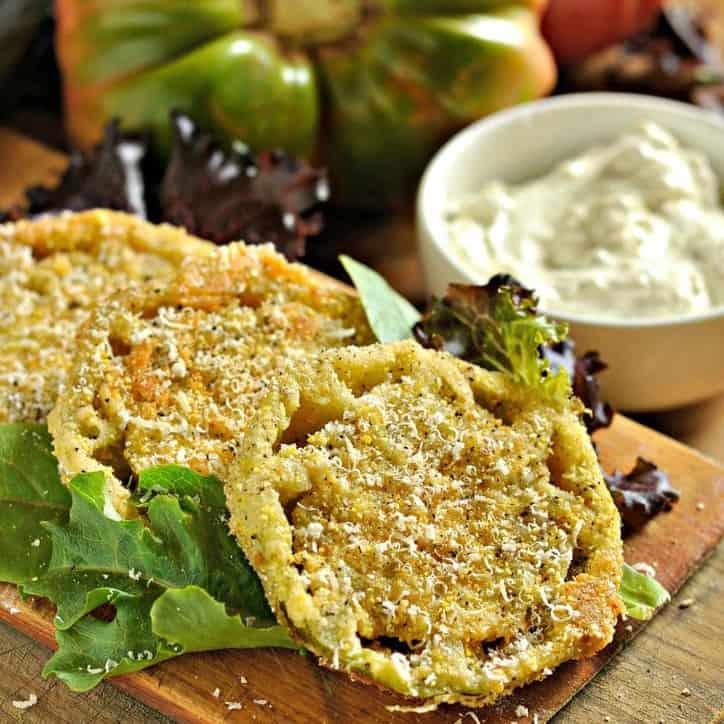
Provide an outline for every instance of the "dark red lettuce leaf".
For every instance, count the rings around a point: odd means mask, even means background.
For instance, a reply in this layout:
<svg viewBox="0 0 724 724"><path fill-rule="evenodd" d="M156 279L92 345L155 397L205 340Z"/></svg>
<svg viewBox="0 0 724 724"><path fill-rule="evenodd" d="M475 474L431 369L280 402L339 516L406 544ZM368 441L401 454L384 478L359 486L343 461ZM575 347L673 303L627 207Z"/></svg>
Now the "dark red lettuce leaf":
<svg viewBox="0 0 724 724"><path fill-rule="evenodd" d="M669 511L679 498L679 492L672 487L667 473L661 470L651 461L639 457L633 469L627 475L615 470L611 475L604 472L604 478L621 516L625 534L635 532L643 527L647 521L663 511Z"/></svg>
<svg viewBox="0 0 724 724"><path fill-rule="evenodd" d="M252 244L270 242L290 260L304 255L306 238L320 232L323 221L318 206L328 198L328 187L325 173L281 151L261 152L253 156L245 147L237 146L228 151L224 150L209 133L200 130L190 118L181 114L174 114L172 120L174 131L173 150L160 188L160 201L164 220L184 227L192 233L219 244L241 239Z"/></svg>
<svg viewBox="0 0 724 724"><path fill-rule="evenodd" d="M36 186L26 189L27 209L17 207L4 212L4 218L16 219L26 215L30 216L67 210L78 211L100 207L133 213L145 218L144 183L140 165L147 151L147 144L142 138L121 133L119 122L115 119L106 126L103 139L90 154L86 155L76 150L72 152L68 166L56 187Z"/></svg>
<svg viewBox="0 0 724 724"><path fill-rule="evenodd" d="M588 409L582 418L590 435L597 430L610 426L614 415L614 410L608 402L602 400L597 375L608 367L597 351L588 351L579 357L576 356L574 340L567 339L555 344L544 347L542 351L554 370L565 368L568 374L574 392Z"/></svg>
<svg viewBox="0 0 724 724"><path fill-rule="evenodd" d="M678 493L671 485L667 473L659 469L655 463L639 457L633 469L627 475L618 471L608 474L602 470L604 479L621 516L624 533L629 534L642 528L646 522L661 512L670 510L679 497ZM608 368L596 351L588 351L578 358L575 353L575 343L570 339L543 349L543 353L549 360L553 369L565 368L569 374L574 392L588 408L582 419L590 435L597 430L610 426L614 415L612 406L601 399L600 387L596 375Z"/></svg>
<svg viewBox="0 0 724 724"><path fill-rule="evenodd" d="M253 244L270 242L291 261L304 255L307 237L318 234L322 227L321 205L329 195L326 173L282 151L266 151L253 155L239 143L228 151L223 149L209 133L202 132L188 116L172 114L174 141L169 162L165 168L156 168L147 154L146 142L137 136L121 133L119 121L113 121L106 126L103 140L89 156L73 150L69 164L57 187L31 187L26 191L27 207L18 206L0 213L0 221L66 210L75 211L99 207L130 212L153 221L166 221L186 228L189 232L219 244L240 240Z"/></svg>

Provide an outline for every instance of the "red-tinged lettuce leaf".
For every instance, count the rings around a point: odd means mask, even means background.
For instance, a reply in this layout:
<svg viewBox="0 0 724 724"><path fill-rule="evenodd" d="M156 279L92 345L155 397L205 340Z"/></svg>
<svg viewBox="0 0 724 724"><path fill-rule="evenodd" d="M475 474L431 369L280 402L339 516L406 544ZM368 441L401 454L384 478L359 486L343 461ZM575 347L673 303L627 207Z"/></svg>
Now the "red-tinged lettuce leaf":
<svg viewBox="0 0 724 724"><path fill-rule="evenodd" d="M200 130L190 118L181 114L173 114L174 136L172 154L161 185L160 200L164 220L184 227L192 233L219 244L240 240L253 244L270 242L290 260L304 255L306 238L318 234L322 227L322 217L318 207L328 198L328 187L325 173L281 151L266 151L253 155L240 144L229 151L224 151L211 135Z"/></svg>
<svg viewBox="0 0 724 724"><path fill-rule="evenodd" d="M593 434L596 430L609 427L613 419L614 413L612 406L601 398L600 386L597 377L599 373L607 369L608 365L601 359L599 353L595 351L588 351L579 357L576 356L575 343L569 338L555 344L543 347L542 351L554 370L565 369L570 379L573 390L576 395L584 404L586 408L583 419L589 434Z"/></svg>
<svg viewBox="0 0 724 724"><path fill-rule="evenodd" d="M537 299L532 291L524 287L511 276L501 274L493 276L486 285L450 284L444 299L433 299L431 308L414 327L414 336L423 346L444 351L479 366L508 374L522 384L541 388L554 396L570 394L565 372L555 372L548 361L540 352L541 347L557 343L566 337L566 325L552 321L537 311Z"/></svg>
<svg viewBox="0 0 724 724"><path fill-rule="evenodd" d="M118 120L113 120L106 127L103 139L90 155L86 155L76 150L72 152L70 162L56 187L36 186L26 189L27 208L15 207L1 214L5 219L14 220L26 215L32 216L63 211L79 211L95 208L106 208L133 213L145 218L144 181L140 166L147 149L145 141L139 137L122 134Z"/></svg>
<svg viewBox="0 0 724 724"><path fill-rule="evenodd" d="M653 462L639 457L633 469L627 474L616 471L611 474L604 473L604 478L620 513L625 534L639 530L652 518L661 512L671 510L673 505L679 498L679 492L672 487L667 473L659 469Z"/></svg>

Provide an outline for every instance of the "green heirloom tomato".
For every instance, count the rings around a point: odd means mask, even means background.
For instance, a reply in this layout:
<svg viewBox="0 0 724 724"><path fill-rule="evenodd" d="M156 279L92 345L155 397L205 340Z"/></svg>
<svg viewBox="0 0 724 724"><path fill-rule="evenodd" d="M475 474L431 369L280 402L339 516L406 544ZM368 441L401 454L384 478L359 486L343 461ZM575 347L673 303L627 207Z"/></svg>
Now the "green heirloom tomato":
<svg viewBox="0 0 724 724"><path fill-rule="evenodd" d="M295 52L282 53L275 38L258 33L235 31L192 50L173 61L135 76L117 87L113 93L101 95L104 118L119 116L131 128L150 127L164 152L169 140L169 110L179 109L191 115L200 124L226 138L239 138L254 149L281 146L296 154L309 155L314 150L318 121L318 96L313 68L305 56Z"/></svg>
<svg viewBox="0 0 724 724"><path fill-rule="evenodd" d="M256 149L281 147L329 165L338 203L376 208L406 201L424 165L442 141L460 127L494 110L545 94L555 81L555 65L538 32L538 15L544 0L375 0L246 0L57 0L58 52L64 77L67 122L74 141L86 148L98 140L106 120L118 116L128 129L150 129L161 153L167 152L170 133L168 116L171 109L186 112L227 140L239 139Z"/></svg>

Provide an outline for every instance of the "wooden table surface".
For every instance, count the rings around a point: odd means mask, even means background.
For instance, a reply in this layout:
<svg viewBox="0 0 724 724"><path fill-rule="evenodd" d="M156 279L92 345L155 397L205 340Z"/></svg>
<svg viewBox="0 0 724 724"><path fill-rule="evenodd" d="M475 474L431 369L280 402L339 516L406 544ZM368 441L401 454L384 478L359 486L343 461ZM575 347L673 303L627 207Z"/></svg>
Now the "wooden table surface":
<svg viewBox="0 0 724 724"><path fill-rule="evenodd" d="M724 550L721 546L671 603L624 652L554 719L560 724L587 724L591 722L614 722L618 724L664 723L706 724L724 720ZM107 683L87 695L73 694L57 680L43 681L39 675L49 651L4 624L0 624L0 721L80 724L122 722L129 724L169 721ZM408 218L371 226L356 233L355 246L361 259L375 264L399 289L414 299L423 295L418 262L414 255L414 239ZM62 168L63 158L15 134L0 129L0 208L16 200L20 189L28 184L42 182ZM724 396L706 403L669 413L646 416L641 420L719 460L724 460ZM31 692L38 696L38 704L27 710L16 709L11 702L26 699ZM383 235L384 244L374 243Z"/></svg>

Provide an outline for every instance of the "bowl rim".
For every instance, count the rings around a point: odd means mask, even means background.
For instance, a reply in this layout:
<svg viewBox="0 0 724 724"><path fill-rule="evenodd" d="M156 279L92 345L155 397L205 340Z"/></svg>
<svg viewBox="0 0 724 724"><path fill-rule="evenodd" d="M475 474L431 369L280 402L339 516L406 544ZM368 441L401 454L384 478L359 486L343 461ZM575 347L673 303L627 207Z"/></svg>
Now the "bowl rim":
<svg viewBox="0 0 724 724"><path fill-rule="evenodd" d="M724 120L711 111L680 101L643 94L612 92L587 92L561 95L531 101L494 113L467 126L452 137L437 151L428 164L421 178L416 198L416 224L424 226L427 237L461 277L473 281L463 264L449 253L443 241L447 236L444 220L431 212L431 205L428 201L445 181L447 174L443 173L445 166L449 164L449 157L462 156L461 152L473 145L480 136L525 116L532 118L540 113L574 108L617 107L625 106L654 113L659 110L677 115L692 123L704 123L724 134ZM651 318L647 317L607 318L546 309L540 310L562 321L598 327L619 328L652 328L705 322L724 317L724 303L705 311Z"/></svg>

